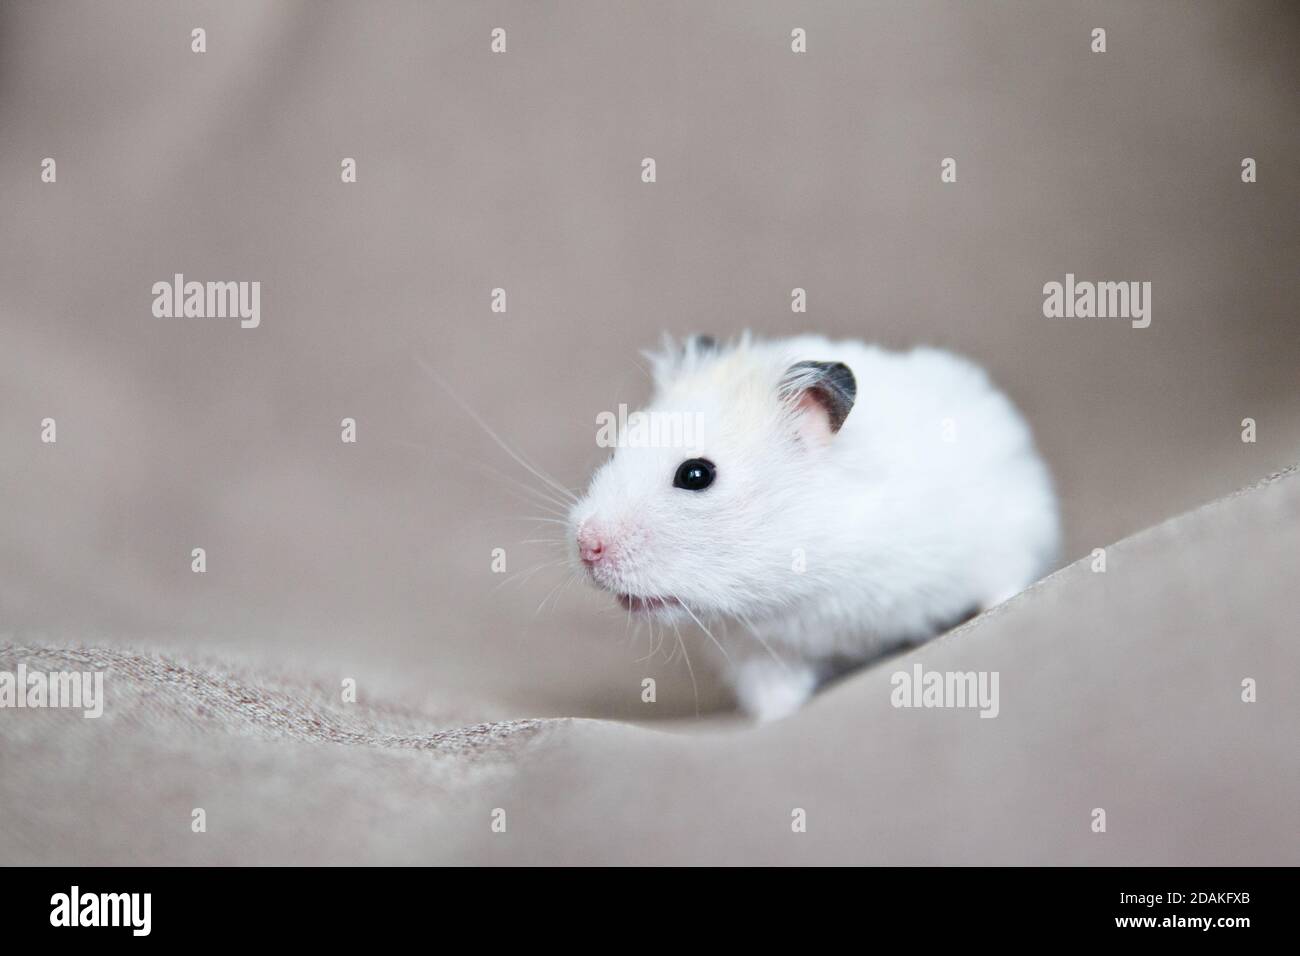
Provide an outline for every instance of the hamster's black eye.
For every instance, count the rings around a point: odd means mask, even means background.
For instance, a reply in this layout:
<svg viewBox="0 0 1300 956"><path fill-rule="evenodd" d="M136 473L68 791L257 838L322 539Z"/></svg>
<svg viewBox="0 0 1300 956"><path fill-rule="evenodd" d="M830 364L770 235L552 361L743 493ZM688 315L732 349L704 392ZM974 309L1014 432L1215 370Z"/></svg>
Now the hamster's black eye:
<svg viewBox="0 0 1300 956"><path fill-rule="evenodd" d="M698 458L684 461L679 467L674 478L674 487L695 491L702 491L713 482L716 471L715 466L707 460Z"/></svg>

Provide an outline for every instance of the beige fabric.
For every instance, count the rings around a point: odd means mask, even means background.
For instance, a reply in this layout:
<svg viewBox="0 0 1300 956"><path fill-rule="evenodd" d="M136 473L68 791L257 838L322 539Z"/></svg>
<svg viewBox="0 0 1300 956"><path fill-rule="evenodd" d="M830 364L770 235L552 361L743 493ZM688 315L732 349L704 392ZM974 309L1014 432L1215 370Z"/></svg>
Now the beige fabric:
<svg viewBox="0 0 1300 956"><path fill-rule="evenodd" d="M100 720L51 709L0 712L0 861L8 863L447 863L659 862L1277 864L1300 860L1300 760L1297 755L1299 649L1291 570L1300 551L1300 480L1294 470L1114 545L1101 575L1085 559L936 642L844 680L788 721L753 729L730 721L687 722L671 730L594 720L534 720L479 723L399 698L345 705L332 684L259 675L231 665L194 664L118 651L1 646L0 669L107 669L108 704ZM926 670L999 671L1000 714L985 720L968 710L916 710L891 707L890 675L920 661ZM189 831L194 807L206 810L207 833ZM1257 680L1258 701L1241 701L1242 679ZM1108 814L1105 834L1089 828L1098 806ZM790 830L795 808L807 813L807 833ZM505 833L490 829L497 809L504 810Z"/></svg>
<svg viewBox="0 0 1300 956"><path fill-rule="evenodd" d="M515 482L533 483L419 368L432 365L503 437L575 489L606 454L595 443L597 413L646 398L638 352L670 333L802 332L951 347L982 363L1023 409L1060 484L1069 560L1216 497L1300 457L1297 210L1300 206L1297 29L1294 3L1067 4L863 3L542 3L226 2L193 9L158 0L0 4L0 527L0 627L19 639L232 654L298 675L321 672L499 708L499 716L641 717L640 680L658 678L658 716L694 713L687 670L624 640L625 620L609 599L573 584L535 613L565 573L549 567L551 525L521 520L549 513ZM1043 319L1041 287L1069 271L1083 278L1153 282L1153 325ZM179 272L197 280L262 281L262 326L152 317L150 286ZM703 709L719 706L704 641L692 644ZM1107 54L1088 53L1092 21L1109 28ZM509 583L489 571L493 548L508 552ZM808 30L809 54L787 52L794 24ZM57 448L37 442L42 418L58 420ZM508 28L510 52L490 54L490 30ZM1241 157L1259 159L1259 182L1240 183ZM942 157L958 159L958 183L938 182ZM190 29L208 29L208 53L190 53ZM358 183L340 183L342 157L358 159ZM790 313L790 289L808 290L809 312ZM640 160L658 158L658 182L640 183ZM338 441L343 417L358 421L357 445ZM508 314L488 311L494 287L508 290ZM207 575L190 573L192 548L207 548ZM45 156L59 160L56 185L38 180ZM1258 443L1240 442L1242 418L1258 421Z"/></svg>

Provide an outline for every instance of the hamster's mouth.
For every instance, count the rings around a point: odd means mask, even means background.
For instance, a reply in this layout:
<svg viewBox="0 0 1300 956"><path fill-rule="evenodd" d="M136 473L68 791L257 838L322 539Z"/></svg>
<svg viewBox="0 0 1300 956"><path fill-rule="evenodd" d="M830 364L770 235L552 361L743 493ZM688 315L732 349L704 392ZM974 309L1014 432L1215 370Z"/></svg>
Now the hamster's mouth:
<svg viewBox="0 0 1300 956"><path fill-rule="evenodd" d="M677 605L681 603L674 598L650 597L644 597L624 593L620 593L615 596L623 608L635 612L649 612Z"/></svg>

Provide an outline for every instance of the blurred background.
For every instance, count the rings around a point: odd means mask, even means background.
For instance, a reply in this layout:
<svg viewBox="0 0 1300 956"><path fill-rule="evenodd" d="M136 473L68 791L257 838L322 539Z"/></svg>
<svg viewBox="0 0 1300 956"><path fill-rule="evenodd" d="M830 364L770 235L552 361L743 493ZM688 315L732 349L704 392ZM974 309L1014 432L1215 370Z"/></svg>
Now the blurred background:
<svg viewBox="0 0 1300 956"><path fill-rule="evenodd" d="M503 438L574 489L605 456L595 443L595 414L648 395L639 352L669 333L803 332L953 348L982 362L1025 412L1058 479L1071 560L1300 458L1300 175L1300 8L1293 4L1027 3L79 3L0 6L0 633L10 638L169 648L214 658L237 650L286 668L423 691L490 715L640 716L640 678L658 676L661 715L694 712L684 662L654 658L609 599L565 578L534 507L482 466L530 481L420 367L433 367ZM1081 279L1151 281L1153 322L1043 319L1041 287L1070 271ZM189 279L261 281L261 327L244 331L234 319L155 319L151 286L180 272ZM707 678L708 643L690 643L704 709L726 701ZM57 445L39 441L44 417L57 419ZM357 444L339 441L343 417L357 420ZM807 314L791 313L792 288L807 289ZM944 157L957 159L957 183L939 182ZM191 573L192 548L207 549L207 573ZM506 549L508 574L491 573L492 549ZM793 28L807 30L807 54L790 52ZM357 183L341 183L342 158L356 158ZM641 182L642 157L657 160L657 183ZM1242 158L1258 161L1258 182L1241 182ZM507 53L489 51L494 27L507 30ZM1107 52L1090 52L1092 28L1107 30ZM1258 442L1239 440L1244 417L1257 420ZM206 29L207 53L190 52L193 28ZM495 287L507 290L508 312L489 309ZM57 183L41 182L44 158L57 160Z"/></svg>

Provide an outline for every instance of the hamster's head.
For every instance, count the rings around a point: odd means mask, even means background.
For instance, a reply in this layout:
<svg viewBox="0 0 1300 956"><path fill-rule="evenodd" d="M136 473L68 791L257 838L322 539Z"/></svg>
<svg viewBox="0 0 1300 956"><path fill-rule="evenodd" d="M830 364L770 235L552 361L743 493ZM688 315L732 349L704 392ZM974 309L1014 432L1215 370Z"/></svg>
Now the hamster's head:
<svg viewBox="0 0 1300 956"><path fill-rule="evenodd" d="M803 358L745 338L725 348L702 336L651 355L656 389L649 405L638 413L604 413L606 444L615 446L614 455L595 472L587 493L570 511L569 539L574 559L595 585L611 593L629 610L671 616L688 609L698 615L746 615L781 600L790 582L789 550L778 546L792 522L805 521L820 490L838 432L853 404L857 383L846 365Z"/></svg>

